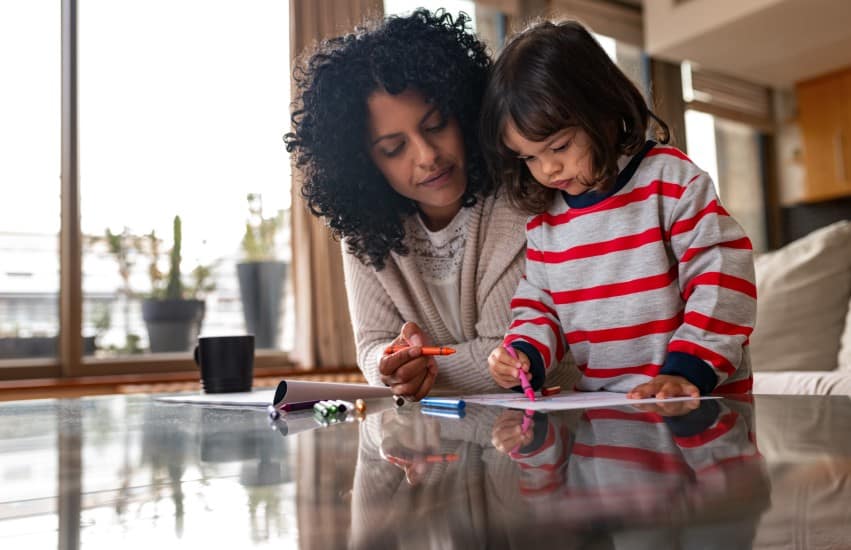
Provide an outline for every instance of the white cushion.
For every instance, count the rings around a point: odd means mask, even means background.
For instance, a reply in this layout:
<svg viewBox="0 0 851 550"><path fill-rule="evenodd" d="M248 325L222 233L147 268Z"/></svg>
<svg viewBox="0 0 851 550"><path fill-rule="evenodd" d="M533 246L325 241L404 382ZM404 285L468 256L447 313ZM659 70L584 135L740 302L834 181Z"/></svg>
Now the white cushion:
<svg viewBox="0 0 851 550"><path fill-rule="evenodd" d="M841 337L839 354L838 359L839 370L849 371L849 376L851 376L851 301L848 302L848 311L846 317L844 330Z"/></svg>
<svg viewBox="0 0 851 550"><path fill-rule="evenodd" d="M841 221L818 230L775 251L758 256L755 261L757 288L757 319L755 329L750 340L753 371L831 371L837 368L840 338L845 326L851 289L851 221Z"/></svg>
<svg viewBox="0 0 851 550"><path fill-rule="evenodd" d="M786 372L754 372L753 394L759 394L812 395L846 395L851 396L851 372L843 371L790 371Z"/></svg>

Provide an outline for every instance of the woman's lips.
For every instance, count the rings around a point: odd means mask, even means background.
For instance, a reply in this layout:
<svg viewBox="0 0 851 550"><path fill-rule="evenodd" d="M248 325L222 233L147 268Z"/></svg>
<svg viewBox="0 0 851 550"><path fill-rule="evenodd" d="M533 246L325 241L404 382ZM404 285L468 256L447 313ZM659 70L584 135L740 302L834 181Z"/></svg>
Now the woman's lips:
<svg viewBox="0 0 851 550"><path fill-rule="evenodd" d="M453 170L455 166L451 166L442 170L436 174L419 182L419 185L428 186L436 186L441 185L447 181Z"/></svg>

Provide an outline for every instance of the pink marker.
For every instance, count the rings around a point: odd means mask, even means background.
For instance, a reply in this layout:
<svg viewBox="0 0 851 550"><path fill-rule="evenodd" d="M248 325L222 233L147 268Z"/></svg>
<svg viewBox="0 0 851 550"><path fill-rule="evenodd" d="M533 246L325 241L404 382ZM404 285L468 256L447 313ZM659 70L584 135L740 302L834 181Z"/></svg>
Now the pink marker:
<svg viewBox="0 0 851 550"><path fill-rule="evenodd" d="M519 375L521 383L522 388L526 397L533 402L535 401L535 394L526 374L523 370L519 368ZM514 349L514 348L509 345L504 345L505 350L509 353L510 356L516 360L518 358Z"/></svg>

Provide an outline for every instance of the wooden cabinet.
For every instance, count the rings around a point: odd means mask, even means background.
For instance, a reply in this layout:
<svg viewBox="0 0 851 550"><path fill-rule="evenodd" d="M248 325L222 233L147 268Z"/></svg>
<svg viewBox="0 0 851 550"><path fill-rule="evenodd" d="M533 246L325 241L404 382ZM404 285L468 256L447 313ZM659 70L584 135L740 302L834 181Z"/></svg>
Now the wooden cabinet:
<svg viewBox="0 0 851 550"><path fill-rule="evenodd" d="M851 195L851 68L847 70L799 83L797 89L799 120L803 144L803 155L806 173L800 202L813 202Z"/></svg>

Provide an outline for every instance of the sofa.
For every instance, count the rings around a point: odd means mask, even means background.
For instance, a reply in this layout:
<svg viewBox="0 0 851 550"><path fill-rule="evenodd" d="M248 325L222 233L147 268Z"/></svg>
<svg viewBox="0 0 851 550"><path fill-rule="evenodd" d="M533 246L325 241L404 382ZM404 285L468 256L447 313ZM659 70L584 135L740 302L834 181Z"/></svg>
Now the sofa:
<svg viewBox="0 0 851 550"><path fill-rule="evenodd" d="M851 395L851 258L851 221L843 220L817 230L777 250L759 255L755 258L757 290L757 322L750 341L752 363L754 371L754 394L830 394Z"/></svg>

